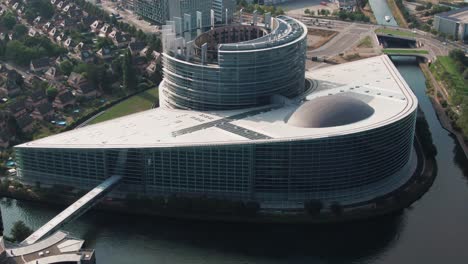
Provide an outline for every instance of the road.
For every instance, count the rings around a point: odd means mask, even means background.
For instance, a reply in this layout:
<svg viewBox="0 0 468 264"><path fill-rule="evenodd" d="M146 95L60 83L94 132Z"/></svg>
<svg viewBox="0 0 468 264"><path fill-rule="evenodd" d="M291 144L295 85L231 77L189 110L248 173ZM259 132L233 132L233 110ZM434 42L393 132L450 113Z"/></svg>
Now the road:
<svg viewBox="0 0 468 264"><path fill-rule="evenodd" d="M98 4L103 10L110 14L119 14L125 22L130 24L134 26L138 29L141 29L143 32L148 33L159 34L158 26L154 25L144 20L140 20L138 15L126 9L119 8L119 3L108 0L102 0L101 4ZM93 2L88 0L86 1Z"/></svg>
<svg viewBox="0 0 468 264"><path fill-rule="evenodd" d="M353 22L339 21L335 20L321 19L311 18L301 16L296 18L300 20L308 26L308 28L313 28L338 31L338 33L335 37L324 45L314 50L308 51L308 57L314 56L321 57L333 57L339 54L347 51L357 44L359 40L366 36L374 36L374 31L379 28L385 28L383 26L372 24L366 24ZM429 33L423 31L387 26L387 28L413 33L414 33L417 41L422 44L424 48L428 50L431 57L435 59L438 56L447 56L449 51L449 50L457 48L462 49L467 49L468 46L453 42L444 42L435 38Z"/></svg>

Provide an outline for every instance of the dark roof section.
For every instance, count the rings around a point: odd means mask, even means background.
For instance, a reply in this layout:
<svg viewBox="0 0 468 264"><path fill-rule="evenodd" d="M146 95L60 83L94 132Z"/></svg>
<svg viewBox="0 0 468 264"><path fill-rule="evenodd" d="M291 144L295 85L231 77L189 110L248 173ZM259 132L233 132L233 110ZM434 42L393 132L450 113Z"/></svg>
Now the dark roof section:
<svg viewBox="0 0 468 264"><path fill-rule="evenodd" d="M26 127L32 123L33 121L33 119L27 114L25 114L16 119L17 125L18 125L20 129L22 129Z"/></svg>
<svg viewBox="0 0 468 264"><path fill-rule="evenodd" d="M50 62L49 58L45 57L44 58L36 59L37 60L32 60L31 63L35 68L40 68L49 66Z"/></svg>
<svg viewBox="0 0 468 264"><path fill-rule="evenodd" d="M67 91L62 93L57 96L62 103L67 103L73 100L74 100L74 96L73 95L70 91Z"/></svg>
<svg viewBox="0 0 468 264"><path fill-rule="evenodd" d="M468 21L468 6L466 7L457 9L453 9L453 10L437 14L434 16L437 16L454 21ZM463 12L467 12L467 14L461 16L465 19L461 19L457 17L452 17Z"/></svg>
<svg viewBox="0 0 468 264"><path fill-rule="evenodd" d="M24 108L25 110L25 105L24 101L19 101L15 102L9 105L9 108L10 112L15 113L17 113L23 110Z"/></svg>
<svg viewBox="0 0 468 264"><path fill-rule="evenodd" d="M80 84L79 88L82 92L83 94L87 94L96 90L89 82L85 82L81 84Z"/></svg>
<svg viewBox="0 0 468 264"><path fill-rule="evenodd" d="M135 42L133 42L129 43L129 48L130 48L132 52L138 52L142 50L146 47L146 43L139 41Z"/></svg>
<svg viewBox="0 0 468 264"><path fill-rule="evenodd" d="M44 99L45 97L46 99L46 95L45 92L41 90L38 90L34 92L30 95L31 100L34 102L36 102Z"/></svg>
<svg viewBox="0 0 468 264"><path fill-rule="evenodd" d="M302 104L290 117L287 122L290 125L298 127L311 128L320 128L340 126L352 124L363 120L369 117L374 113L374 109L363 101L344 95L332 95L315 98Z"/></svg>
<svg viewBox="0 0 468 264"><path fill-rule="evenodd" d="M41 104L36 108L38 112L42 115L46 114L53 110L52 105L48 102L46 102Z"/></svg>

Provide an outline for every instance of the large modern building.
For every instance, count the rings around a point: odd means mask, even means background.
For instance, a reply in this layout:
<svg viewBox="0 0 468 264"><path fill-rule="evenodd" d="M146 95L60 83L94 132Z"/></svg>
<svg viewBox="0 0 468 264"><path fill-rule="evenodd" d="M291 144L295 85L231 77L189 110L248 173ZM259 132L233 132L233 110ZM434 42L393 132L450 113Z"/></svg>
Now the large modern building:
<svg viewBox="0 0 468 264"><path fill-rule="evenodd" d="M166 24L166 21L171 20L177 17L182 19L186 15L191 15L191 21L192 29L195 29L197 25L197 12L201 12L201 27L205 28L211 26L211 10L213 10L214 14L215 23L226 23L227 18L229 23L232 19L236 6L236 0L134 0L134 11L141 16L162 24Z"/></svg>
<svg viewBox="0 0 468 264"><path fill-rule="evenodd" d="M163 28L164 60L164 80L160 87L160 108L150 110L26 143L15 147L19 175L25 183L62 184L88 189L113 175L124 176L117 193L134 193L150 196L167 196L171 195L200 196L259 202L262 208L299 208L308 199L319 199L326 203L337 202L348 204L365 201L390 193L408 181L415 169L417 163L413 148L417 100L409 87L386 55L310 71L304 71L307 29L301 22L284 16L272 19L266 16L267 24L230 25L199 34L195 39L184 39L176 22Z"/></svg>
<svg viewBox="0 0 468 264"><path fill-rule="evenodd" d="M457 9L450 11L438 14L435 15L434 24L434 28L439 32L446 34L448 36L452 36L456 40L468 40L468 6L463 8Z"/></svg>

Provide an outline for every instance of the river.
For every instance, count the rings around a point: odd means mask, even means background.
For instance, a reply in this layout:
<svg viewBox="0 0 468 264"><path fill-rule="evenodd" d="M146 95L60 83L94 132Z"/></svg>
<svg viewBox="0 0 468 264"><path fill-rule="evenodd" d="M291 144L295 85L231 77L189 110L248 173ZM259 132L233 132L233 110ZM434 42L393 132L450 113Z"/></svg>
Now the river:
<svg viewBox="0 0 468 264"><path fill-rule="evenodd" d="M141 264L166 263L188 264L269 263L384 263L437 263L466 264L468 259L468 180L460 166L467 163L450 134L441 127L430 102L425 93L425 78L413 58L399 58L396 63L397 67L416 94L428 121L438 153L437 157L438 171L434 184L422 199L400 214L378 219L353 223L326 226L235 224L196 222L124 215L92 211L64 228L75 236L85 239L87 247L96 249L98 264L118 264L137 263ZM2 208L6 232L9 232L14 221L23 220L31 227L37 228L58 213L60 208L45 207L35 204L3 199L0 204Z"/></svg>
<svg viewBox="0 0 468 264"><path fill-rule="evenodd" d="M393 16L391 10L388 5L387 0L369 0L369 3L376 19L378 24L380 25L389 26L398 26L398 25ZM385 21L385 16L390 16L392 20L388 21Z"/></svg>

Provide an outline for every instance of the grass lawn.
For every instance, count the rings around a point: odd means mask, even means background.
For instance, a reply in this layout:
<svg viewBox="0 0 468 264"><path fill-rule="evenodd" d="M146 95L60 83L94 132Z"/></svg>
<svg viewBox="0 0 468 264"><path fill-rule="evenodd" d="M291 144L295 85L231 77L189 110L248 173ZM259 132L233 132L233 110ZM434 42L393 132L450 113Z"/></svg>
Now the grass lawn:
<svg viewBox="0 0 468 264"><path fill-rule="evenodd" d="M107 110L102 114L90 122L90 124L94 124L105 121L113 119L127 115L151 109L151 106L158 101L158 89L152 88L148 90L133 96L115 105Z"/></svg>
<svg viewBox="0 0 468 264"><path fill-rule="evenodd" d="M444 80L448 85L448 77L455 86L456 87L446 87L450 89L454 88L460 91L468 91L468 82L464 80L462 75L457 69L455 63L451 57L445 56L440 56L433 65L431 65L432 70L438 75L438 78ZM437 68L442 67L442 70ZM444 73L448 73L448 76L446 74Z"/></svg>
<svg viewBox="0 0 468 264"><path fill-rule="evenodd" d="M408 37L415 37L416 35L415 33L404 31L402 31L394 29L382 28L380 28L375 30L375 32L379 34L389 34L397 36Z"/></svg>
<svg viewBox="0 0 468 264"><path fill-rule="evenodd" d="M386 54L393 54L397 53L402 54L426 54L430 53L426 50L408 49L385 49L382 51Z"/></svg>
<svg viewBox="0 0 468 264"><path fill-rule="evenodd" d="M371 36L368 36L364 38L359 42L358 47L361 48L372 48L373 46L372 41L370 37Z"/></svg>

